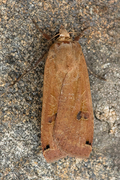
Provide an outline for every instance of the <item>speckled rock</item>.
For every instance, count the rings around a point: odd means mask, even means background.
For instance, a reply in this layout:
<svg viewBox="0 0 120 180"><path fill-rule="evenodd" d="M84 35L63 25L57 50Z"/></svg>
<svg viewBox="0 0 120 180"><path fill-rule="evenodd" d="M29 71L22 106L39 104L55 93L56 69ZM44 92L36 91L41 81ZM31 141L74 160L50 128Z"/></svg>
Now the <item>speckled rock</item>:
<svg viewBox="0 0 120 180"><path fill-rule="evenodd" d="M15 179L26 180L100 180L116 180L120 179L120 105L120 33L119 25L120 19L119 14L120 4L118 0L90 1L86 0L82 1L78 0L50 1L28 0L30 1L16 0L1 0L0 5L0 94L6 93L0 99L0 159L0 179L5 180L11 180ZM40 129L41 119L42 102L43 82L45 61L41 62L34 70L29 73L11 88L7 89L8 85L22 74L33 60L33 65L49 48L49 43L39 32L35 27L32 21L33 17L36 20L40 28L46 33L52 36L59 32L60 25L64 25L68 31L74 31L79 33L85 27L89 26L84 35L79 41L82 47L86 61L90 69L96 74L105 77L108 81L103 81L90 74L91 91L92 95L95 121L93 150L89 159L64 158L54 163L46 163L42 153L41 144L41 133Z"/></svg>

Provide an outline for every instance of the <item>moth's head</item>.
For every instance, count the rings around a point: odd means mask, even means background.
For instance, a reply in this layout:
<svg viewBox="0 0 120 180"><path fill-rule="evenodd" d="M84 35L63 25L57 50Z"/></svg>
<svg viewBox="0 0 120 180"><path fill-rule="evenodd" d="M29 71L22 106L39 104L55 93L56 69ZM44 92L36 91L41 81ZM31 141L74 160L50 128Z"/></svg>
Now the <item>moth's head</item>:
<svg viewBox="0 0 120 180"><path fill-rule="evenodd" d="M70 41L71 40L70 35L64 27L64 26L61 25L59 32L59 36L58 40L61 41L65 41L63 40Z"/></svg>
<svg viewBox="0 0 120 180"><path fill-rule="evenodd" d="M60 37L70 38L70 36L66 29L65 30L64 26L61 25L59 32L60 33Z"/></svg>

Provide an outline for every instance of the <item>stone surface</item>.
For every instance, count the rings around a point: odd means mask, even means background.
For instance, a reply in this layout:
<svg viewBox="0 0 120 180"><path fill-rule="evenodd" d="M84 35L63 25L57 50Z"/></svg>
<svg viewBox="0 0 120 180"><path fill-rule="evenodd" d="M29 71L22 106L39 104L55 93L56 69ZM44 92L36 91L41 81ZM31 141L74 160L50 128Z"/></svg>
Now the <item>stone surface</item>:
<svg viewBox="0 0 120 180"><path fill-rule="evenodd" d="M0 99L0 152L0 179L11 180L15 179L36 180L40 179L49 180L65 179L78 180L100 180L105 179L116 180L120 179L120 117L119 113L120 101L120 45L119 41L120 37L120 31L119 27L120 17L120 5L118 0L90 1L80 1L76 0L70 1L67 0L63 1L58 0L54 1L48 1L31 0L27 1L19 0L1 0L0 5L0 94L6 93ZM46 33L52 36L59 32L60 25L64 25L69 32L74 31L79 33L85 27L89 26L84 35L79 41L82 47L88 67L96 74L105 77L108 81L103 81L90 74L91 89L95 121L93 150L89 159L85 159L65 158L51 164L46 162L42 154L41 145L41 135L40 128L42 104L43 81L45 61L41 62L34 70L29 73L11 88L7 89L8 85L20 75L29 66L32 61L36 62L49 48L49 44L34 26L32 18L36 20L40 28Z"/></svg>

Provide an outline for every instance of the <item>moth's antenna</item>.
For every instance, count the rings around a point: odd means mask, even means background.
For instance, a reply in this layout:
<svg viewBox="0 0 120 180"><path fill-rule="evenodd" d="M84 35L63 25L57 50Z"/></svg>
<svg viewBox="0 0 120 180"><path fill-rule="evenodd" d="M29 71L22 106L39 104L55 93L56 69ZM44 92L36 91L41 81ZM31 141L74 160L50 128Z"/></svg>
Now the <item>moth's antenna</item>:
<svg viewBox="0 0 120 180"><path fill-rule="evenodd" d="M48 41L46 42L49 42L57 36L61 34L59 33L57 34L51 38L51 37L43 32L39 27L34 19L32 19L32 20L35 25L36 29L38 29L42 34Z"/></svg>
<svg viewBox="0 0 120 180"><path fill-rule="evenodd" d="M38 29L48 41L49 39L50 41L51 37L42 31L39 27L34 19L32 19L32 20L35 25L36 29Z"/></svg>
<svg viewBox="0 0 120 180"><path fill-rule="evenodd" d="M78 41L80 38L81 37L83 36L83 32L87 29L89 28L89 26L87 27L82 30L81 31L79 35L74 38L74 41ZM79 32L69 32L69 34L75 33L76 34Z"/></svg>
<svg viewBox="0 0 120 180"><path fill-rule="evenodd" d="M55 38L57 36L61 34L59 33L54 36L49 40L48 41L48 42Z"/></svg>

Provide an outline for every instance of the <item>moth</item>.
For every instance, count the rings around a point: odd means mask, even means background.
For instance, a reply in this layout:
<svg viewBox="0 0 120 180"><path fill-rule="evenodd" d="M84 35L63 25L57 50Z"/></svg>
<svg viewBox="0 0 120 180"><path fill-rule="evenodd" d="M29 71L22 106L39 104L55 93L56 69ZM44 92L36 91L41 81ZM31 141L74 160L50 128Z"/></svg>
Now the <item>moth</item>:
<svg viewBox="0 0 120 180"><path fill-rule="evenodd" d="M67 156L71 157L84 158L88 158L92 150L92 146L94 126L94 121L91 95L89 79L86 62L80 45L77 41L73 41L70 35L64 27L60 27L59 36L53 45L50 47L46 61L44 73L43 101L42 109L41 128L41 138L43 154L47 162L53 162L59 159Z"/></svg>
<svg viewBox="0 0 120 180"><path fill-rule="evenodd" d="M49 50L46 61L44 73L43 103L42 107L41 128L41 138L43 154L47 162L53 162L59 159L67 156L71 157L84 158L88 158L92 150L93 135L94 127L94 121L91 96L89 79L86 62L80 44L76 41L80 38L76 37L73 41L66 29L62 26L61 26L58 37L54 44L52 44ZM28 72L34 68L24 71L24 73L17 79L9 86L13 86L17 82ZM33 22L38 30L43 34L46 39L50 39L50 37L42 32L39 28L33 19ZM45 58L46 54L38 60L34 67L41 61Z"/></svg>

